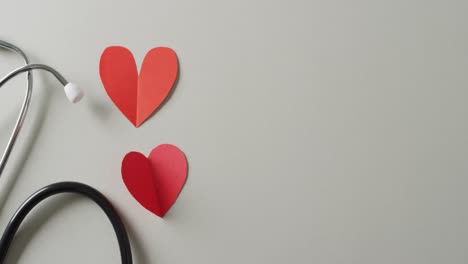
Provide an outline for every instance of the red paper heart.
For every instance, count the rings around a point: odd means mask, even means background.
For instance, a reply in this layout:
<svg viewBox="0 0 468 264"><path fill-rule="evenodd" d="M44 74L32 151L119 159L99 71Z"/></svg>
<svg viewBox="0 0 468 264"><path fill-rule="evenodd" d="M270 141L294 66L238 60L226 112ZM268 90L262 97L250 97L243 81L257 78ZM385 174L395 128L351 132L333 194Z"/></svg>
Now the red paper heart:
<svg viewBox="0 0 468 264"><path fill-rule="evenodd" d="M123 180L127 188L134 198L145 208L158 216L163 217L175 202L185 183L187 176L187 161L183 152L175 146L167 144L163 144L153 149L148 158L138 152L130 152L123 159L121 168Z"/></svg>
<svg viewBox="0 0 468 264"><path fill-rule="evenodd" d="M133 55L127 48L118 46L113 46L105 49L101 56L100 63L100 74L102 82L107 93L113 102L132 124L138 127L157 109L168 95L177 77L178 71L178 62L176 54L172 49L165 47L154 48L147 53L143 61L139 76Z"/></svg>

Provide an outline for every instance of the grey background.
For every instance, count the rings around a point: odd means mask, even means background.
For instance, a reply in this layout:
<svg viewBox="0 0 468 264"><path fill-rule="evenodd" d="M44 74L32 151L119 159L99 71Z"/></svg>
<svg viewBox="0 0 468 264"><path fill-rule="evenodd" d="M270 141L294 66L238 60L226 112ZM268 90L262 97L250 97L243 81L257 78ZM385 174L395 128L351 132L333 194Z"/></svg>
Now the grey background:
<svg viewBox="0 0 468 264"><path fill-rule="evenodd" d="M75 180L92 185L108 196L122 215L130 232L136 263L439 263L466 263L468 259L468 161L468 104L468 28L468 1L397 0L393 1L345 0L319 1L214 1L133 1L89 0L73 1L44 0L40 1L1 1L0 37L21 46L34 61L52 65L85 89L87 96L79 105L71 105L64 97L59 84L47 74L37 72L31 109L19 143L1 180L0 231L23 200L40 187L60 180ZM115 237L103 214L89 201L71 195L47 202L27 220L17 238L7 263L118 263L119 259ZM113 105L102 87L98 73L98 61L103 48L111 45L124 45L133 52L139 66L147 50L157 46L170 46L178 53L181 69L179 82L171 100L139 129L135 129ZM178 201L163 221L142 208L127 192L120 175L120 164L125 153L134 150L147 154L160 143L176 144L186 153L190 165L189 179ZM0 90L0 144L5 145L24 95L25 81L25 75ZM5 74L22 63L17 57L1 51L0 73Z"/></svg>

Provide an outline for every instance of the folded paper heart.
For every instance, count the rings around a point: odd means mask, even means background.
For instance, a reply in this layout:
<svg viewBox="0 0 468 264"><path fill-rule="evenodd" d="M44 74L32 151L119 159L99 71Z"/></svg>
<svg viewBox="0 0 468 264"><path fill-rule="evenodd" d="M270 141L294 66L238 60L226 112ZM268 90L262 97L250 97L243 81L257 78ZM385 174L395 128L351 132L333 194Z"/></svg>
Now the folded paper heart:
<svg viewBox="0 0 468 264"><path fill-rule="evenodd" d="M135 127L139 127L163 102L171 90L178 75L178 62L176 54L172 49L165 47L154 48L147 53L143 61L139 76L133 55L127 48L118 46L113 46L105 49L101 56L99 69L102 82L107 93L111 99L118 108Z"/></svg>
<svg viewBox="0 0 468 264"><path fill-rule="evenodd" d="M175 146L168 144L163 144L153 149L148 158L138 152L130 152L123 158L121 171L123 180L127 188L132 195L142 206L156 215L163 218L175 202L185 183L187 176L187 161L183 152Z"/></svg>

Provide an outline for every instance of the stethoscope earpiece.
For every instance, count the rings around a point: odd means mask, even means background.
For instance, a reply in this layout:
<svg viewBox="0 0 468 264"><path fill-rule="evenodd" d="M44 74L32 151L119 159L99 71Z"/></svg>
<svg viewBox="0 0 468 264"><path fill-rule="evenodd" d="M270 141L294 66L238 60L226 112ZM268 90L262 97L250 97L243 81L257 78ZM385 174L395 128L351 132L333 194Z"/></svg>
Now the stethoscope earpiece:
<svg viewBox="0 0 468 264"><path fill-rule="evenodd" d="M75 103L79 102L84 96L84 93L82 89L77 85L73 83L69 83L64 86L64 89L66 96L70 102Z"/></svg>

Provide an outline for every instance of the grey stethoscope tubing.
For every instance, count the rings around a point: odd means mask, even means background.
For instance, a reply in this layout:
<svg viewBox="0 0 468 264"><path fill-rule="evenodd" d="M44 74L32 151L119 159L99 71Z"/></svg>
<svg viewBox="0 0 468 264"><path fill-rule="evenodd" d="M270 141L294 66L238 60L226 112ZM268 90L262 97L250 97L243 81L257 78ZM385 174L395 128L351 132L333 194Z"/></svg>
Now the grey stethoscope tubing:
<svg viewBox="0 0 468 264"><path fill-rule="evenodd" d="M68 99L74 103L78 102L83 96L83 92L74 84L69 82L56 70L49 66L41 64L29 64L29 59L23 51L14 45L4 41L0 40L0 48L8 49L17 53L22 57L26 65L11 72L0 81L0 88L12 78L19 74L28 71L27 82L27 90L22 107L14 128L1 159L0 160L0 178L9 158L25 119L29 106L32 94L33 79L32 70L39 69L47 71L54 75L64 87Z"/></svg>

